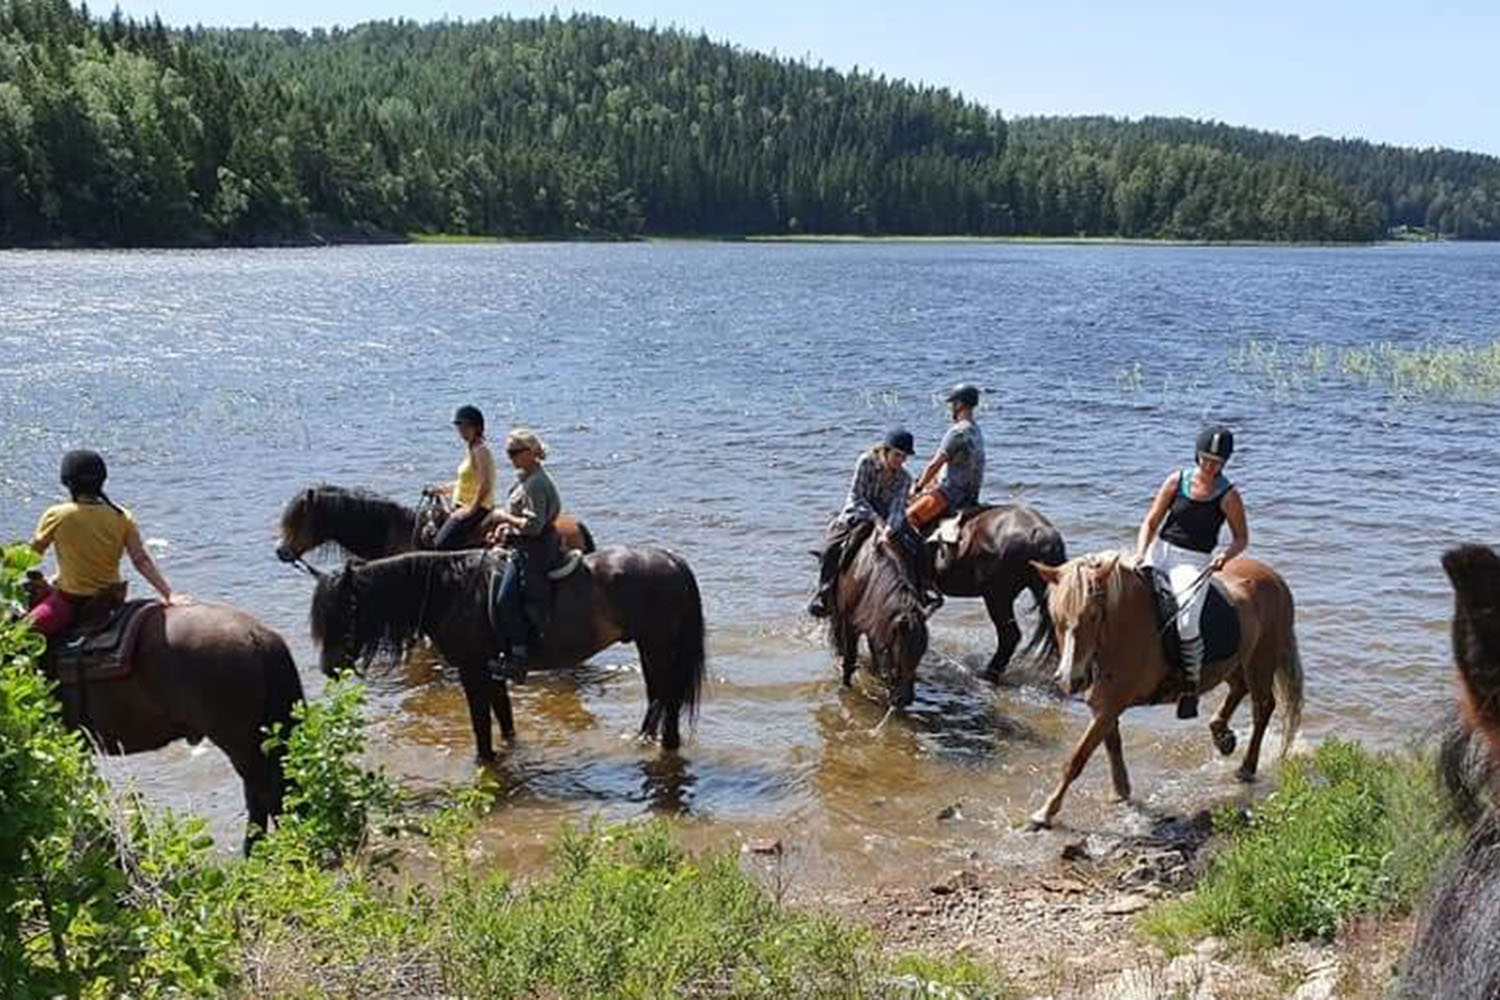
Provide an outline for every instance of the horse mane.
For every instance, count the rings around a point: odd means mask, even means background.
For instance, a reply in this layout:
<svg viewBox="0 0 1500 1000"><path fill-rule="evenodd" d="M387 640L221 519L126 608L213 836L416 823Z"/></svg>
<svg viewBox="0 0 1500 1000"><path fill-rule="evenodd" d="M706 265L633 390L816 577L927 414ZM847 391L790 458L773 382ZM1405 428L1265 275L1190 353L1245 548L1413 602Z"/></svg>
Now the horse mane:
<svg viewBox="0 0 1500 1000"><path fill-rule="evenodd" d="M485 570L486 553L478 551L424 552L402 554L367 562L351 560L344 569L320 580L314 594L311 616L312 638L321 645L329 637L341 637L349 643L348 654L356 658L376 656L398 659L461 600L480 600L487 591L478 578Z"/></svg>
<svg viewBox="0 0 1500 1000"><path fill-rule="evenodd" d="M322 540L314 549L321 550L338 545L359 556L384 552L392 523L414 523L416 513L412 508L362 487L352 488L323 483L299 491L284 509L281 520L282 538L291 538L295 533L300 519L310 520L310 526Z"/></svg>
<svg viewBox="0 0 1500 1000"><path fill-rule="evenodd" d="M1101 577L1106 613L1117 608L1123 593L1126 580L1138 570L1138 564L1133 555L1117 550L1108 550L1083 556L1068 561L1058 568L1059 575L1057 581L1050 585L1048 599L1050 612L1054 620L1063 623L1076 623L1082 616L1089 603L1100 590Z"/></svg>
<svg viewBox="0 0 1500 1000"><path fill-rule="evenodd" d="M860 600L850 609L836 608L835 617L830 619L829 637L835 644L839 625L852 626L856 631L875 638L877 645L888 645L895 639L903 621L907 623L905 631L911 633L910 622L924 621L921 595L908 560L882 537L882 533L879 526L862 544L860 553L850 570L863 558L871 569L864 579Z"/></svg>

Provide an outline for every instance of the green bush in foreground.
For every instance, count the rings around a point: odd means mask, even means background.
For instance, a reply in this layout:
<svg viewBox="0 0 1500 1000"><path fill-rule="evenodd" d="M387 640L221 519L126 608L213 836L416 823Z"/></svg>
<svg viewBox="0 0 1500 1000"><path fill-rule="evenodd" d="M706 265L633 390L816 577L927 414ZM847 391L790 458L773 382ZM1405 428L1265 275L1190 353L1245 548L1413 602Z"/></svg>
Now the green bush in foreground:
<svg viewBox="0 0 1500 1000"><path fill-rule="evenodd" d="M331 683L323 700L299 708L293 731L274 736L285 751L289 812L243 862L214 852L201 820L174 816L110 794L81 738L65 729L37 665L38 639L12 618L28 554L9 548L0 557L0 996L8 1000L78 997L92 1000L338 998L645 998L668 997L952 1000L1003 996L993 972L970 962L884 955L868 934L823 916L782 908L726 853L689 858L663 823L565 832L557 841L551 873L523 884L489 868L475 848L476 824L491 800L484 788L461 790L449 806L418 813L384 779L363 767L362 687L348 678Z"/></svg>
<svg viewBox="0 0 1500 1000"><path fill-rule="evenodd" d="M1144 919L1145 931L1174 951L1196 936L1242 936L1257 944L1331 936L1353 915L1402 912L1410 908L1459 839L1427 761L1418 755L1373 754L1354 744L1334 740L1321 745L1310 757L1291 760L1281 768L1278 787L1247 823L1232 812L1220 817L1219 825L1231 841L1214 859L1193 896L1161 906Z"/></svg>

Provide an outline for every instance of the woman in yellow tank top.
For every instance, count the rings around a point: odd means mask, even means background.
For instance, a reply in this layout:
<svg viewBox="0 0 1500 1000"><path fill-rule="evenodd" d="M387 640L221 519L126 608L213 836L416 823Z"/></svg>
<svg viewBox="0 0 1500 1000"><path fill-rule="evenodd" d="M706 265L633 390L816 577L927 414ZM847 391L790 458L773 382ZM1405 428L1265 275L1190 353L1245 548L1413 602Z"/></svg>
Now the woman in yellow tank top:
<svg viewBox="0 0 1500 1000"><path fill-rule="evenodd" d="M121 556L128 553L134 566L169 603L180 603L143 544L136 521L130 513L114 504L102 491L108 473L103 458L93 451L77 450L65 454L61 469L61 483L69 489L72 500L48 508L41 517L31 545L40 555L55 546L59 572L52 592L29 612L28 618L33 627L50 638L64 631L73 620L78 605L120 582L119 565Z"/></svg>
<svg viewBox="0 0 1500 1000"><path fill-rule="evenodd" d="M466 447L465 457L458 467L456 481L450 486L436 488L433 492L451 496L454 507L434 539L434 546L439 549L458 549L468 546L477 529L490 514L493 502L495 475L494 459L484 436L484 416L476 406L466 405L457 409L453 422Z"/></svg>

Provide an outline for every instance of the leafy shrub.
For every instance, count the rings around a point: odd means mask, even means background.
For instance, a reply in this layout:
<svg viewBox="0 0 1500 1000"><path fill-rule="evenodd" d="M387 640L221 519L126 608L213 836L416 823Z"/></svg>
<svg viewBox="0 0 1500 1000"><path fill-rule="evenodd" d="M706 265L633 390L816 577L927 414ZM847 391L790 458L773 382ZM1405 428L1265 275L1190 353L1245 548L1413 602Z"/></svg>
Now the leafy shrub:
<svg viewBox="0 0 1500 1000"><path fill-rule="evenodd" d="M1146 918L1145 931L1175 949L1195 935L1244 935L1256 943L1332 936L1351 915L1407 911L1458 840L1427 760L1410 755L1373 754L1352 743L1333 740L1323 744L1309 758L1289 760L1281 769L1278 787L1247 822L1231 811L1217 820L1231 842L1213 861L1193 897L1160 907Z"/></svg>

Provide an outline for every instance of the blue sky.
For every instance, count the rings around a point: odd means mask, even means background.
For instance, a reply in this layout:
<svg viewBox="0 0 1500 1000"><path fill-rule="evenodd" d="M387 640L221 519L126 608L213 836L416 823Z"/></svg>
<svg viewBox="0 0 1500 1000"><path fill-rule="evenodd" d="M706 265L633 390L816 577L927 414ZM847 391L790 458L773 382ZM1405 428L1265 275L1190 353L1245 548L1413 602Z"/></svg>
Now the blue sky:
<svg viewBox="0 0 1500 1000"><path fill-rule="evenodd" d="M303 28L398 17L423 20L586 11L661 26L689 27L741 46L949 86L1010 116L1039 113L1190 116L1307 135L1355 136L1406 145L1437 145L1500 154L1500 0L1420 3L1271 0L1152 2L1077 0L915 2L823 0L762 0L716 5L670 0L604 0L498 4L481 0L121 0L122 10L138 17L158 12L168 24L293 26Z"/></svg>

